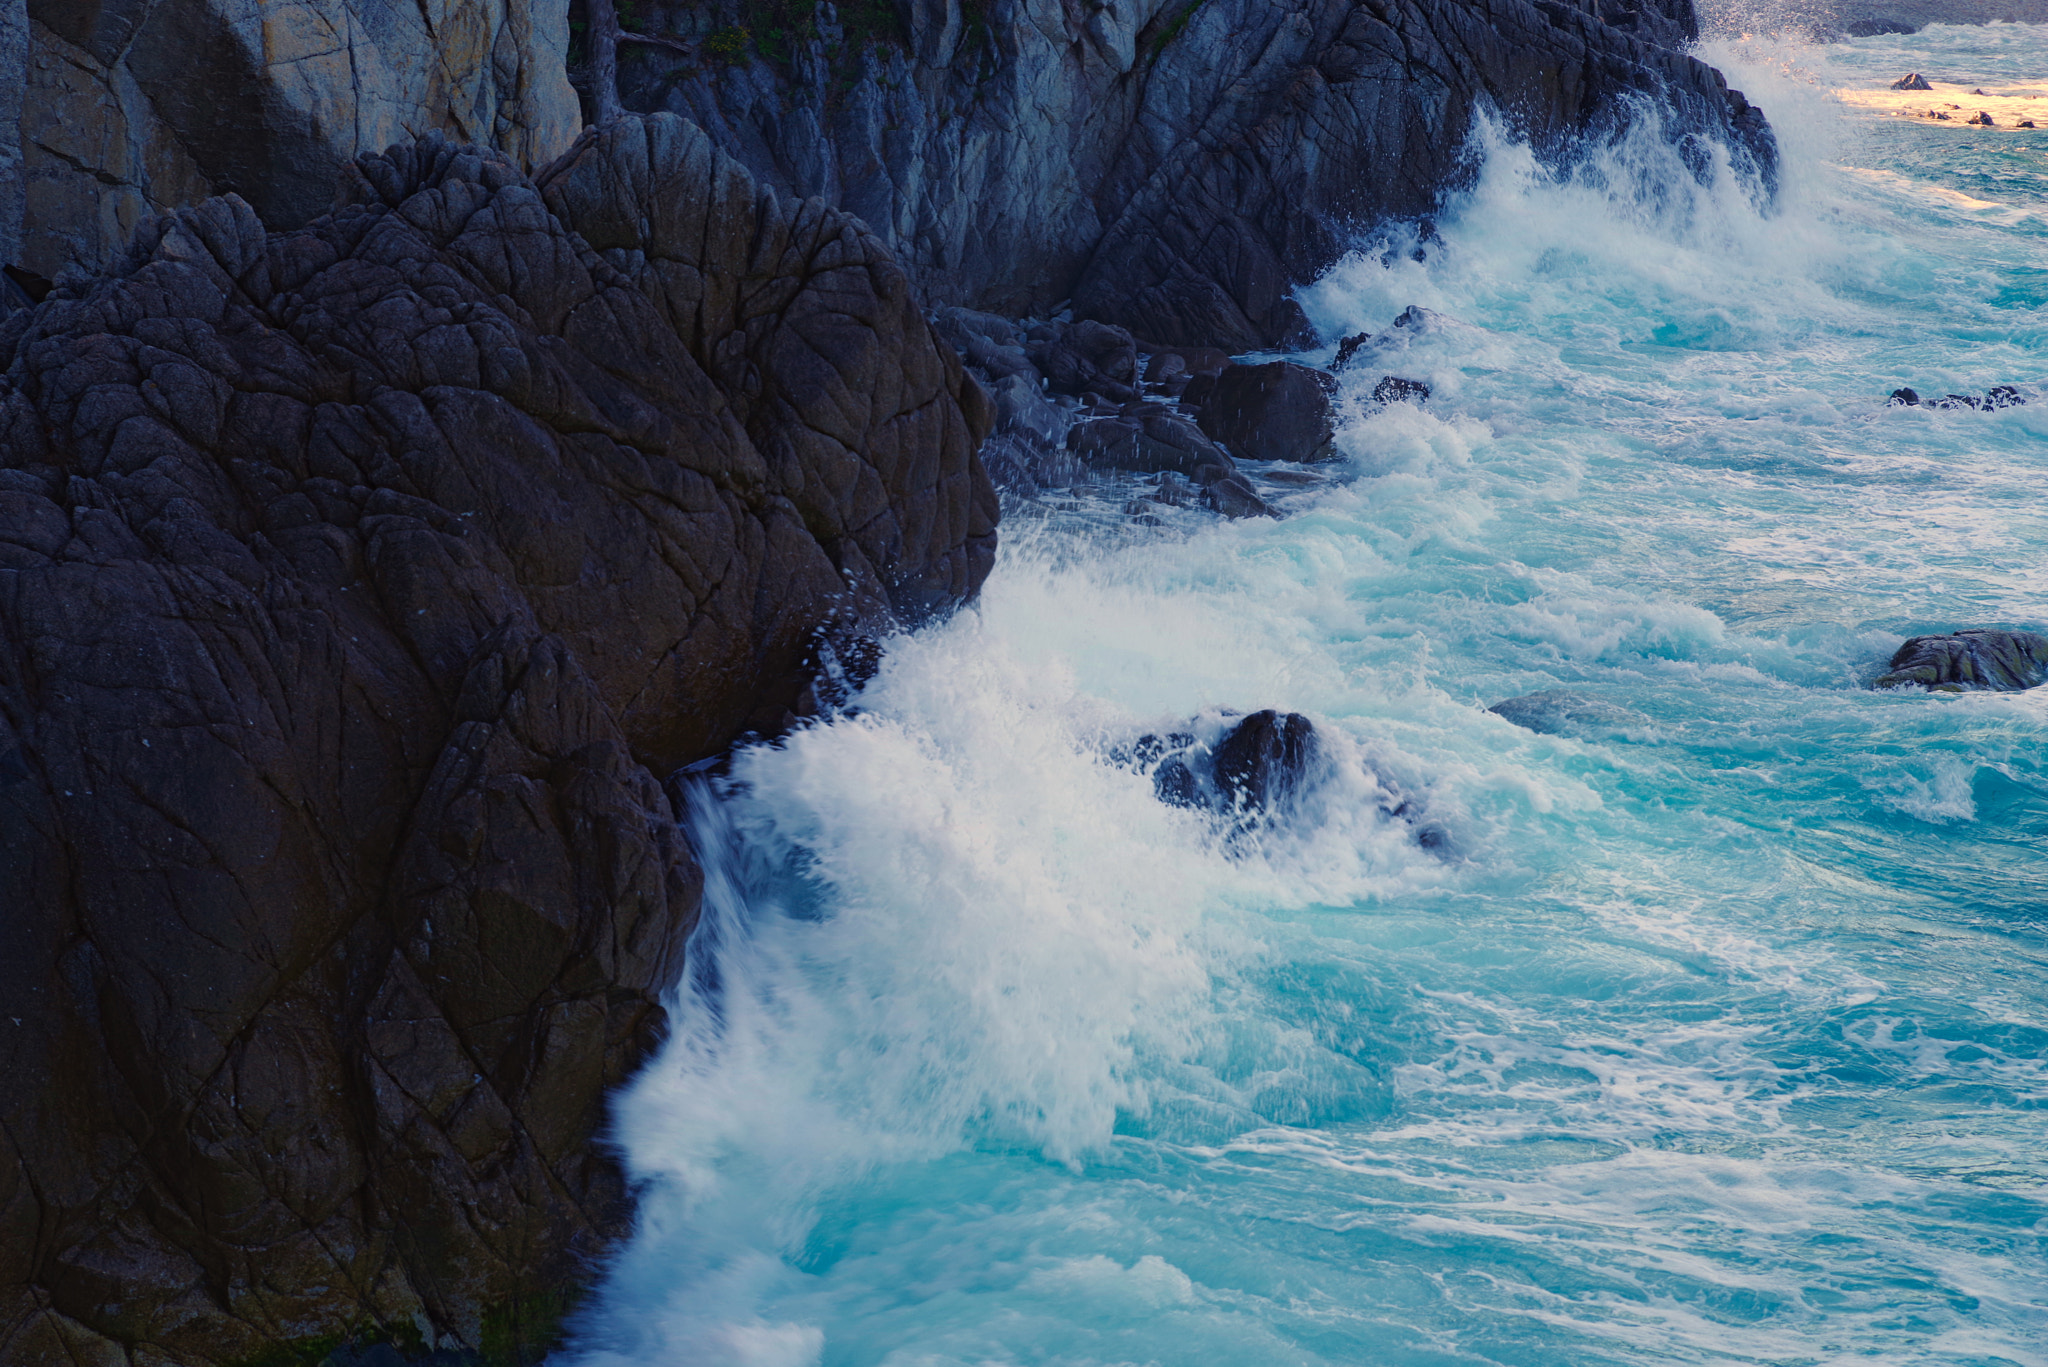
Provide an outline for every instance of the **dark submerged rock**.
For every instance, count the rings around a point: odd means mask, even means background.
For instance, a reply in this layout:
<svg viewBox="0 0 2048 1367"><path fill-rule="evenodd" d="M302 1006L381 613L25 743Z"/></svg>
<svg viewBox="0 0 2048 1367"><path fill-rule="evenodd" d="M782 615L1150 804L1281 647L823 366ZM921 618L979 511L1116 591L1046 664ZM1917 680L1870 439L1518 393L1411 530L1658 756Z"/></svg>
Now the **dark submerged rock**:
<svg viewBox="0 0 2048 1367"><path fill-rule="evenodd" d="M1331 366L1332 371L1342 371L1350 365L1361 350L1371 342L1371 334L1366 331L1341 338L1338 349Z"/></svg>
<svg viewBox="0 0 2048 1367"><path fill-rule="evenodd" d="M1889 407L1920 406L1940 410L1994 411L2025 405L2027 401L2018 389L2009 385L1992 387L1982 396L1952 393L1941 398L1924 400L1911 388L1901 388L1893 391L1887 403Z"/></svg>
<svg viewBox="0 0 2048 1367"><path fill-rule="evenodd" d="M1547 735L1566 735L1620 731L1645 724L1646 719L1636 712L1593 696L1571 690L1552 689L1508 699L1494 705L1486 710L1524 729Z"/></svg>
<svg viewBox="0 0 2048 1367"><path fill-rule="evenodd" d="M392 1326L476 1353L483 1323L513 1324L512 1352L545 1346L519 1315L581 1280L631 1216L623 1175L593 1141L606 1099L660 1038L676 950L696 918L701 880L660 779L800 707L820 628L845 624L844 668L858 673L858 641L972 596L993 559L996 501L974 450L992 418L986 398L920 316L906 279L880 241L842 213L769 195L690 124L659 115L593 131L535 180L496 154L429 141L356 161L335 214L275 235L237 198L214 199L153 226L111 277L54 293L0 334L0 1015L0 1182L0 1358L11 1363L285 1361L296 1341Z"/></svg>
<svg viewBox="0 0 2048 1367"><path fill-rule="evenodd" d="M1277 513L1263 499L1242 473L1224 472L1204 485L1204 499L1208 506L1225 517L1234 520L1253 517L1278 517Z"/></svg>
<svg viewBox="0 0 2048 1367"><path fill-rule="evenodd" d="M1992 629L1966 629L1943 636L1925 636L1908 639L1893 656L1886 672L1872 683L1873 688L1919 687L1933 691L2024 691L2048 682L2048 636L2027 632Z"/></svg>
<svg viewBox="0 0 2048 1367"><path fill-rule="evenodd" d="M1420 405L1432 395L1432 388L1427 382L1394 376L1383 376L1372 392L1372 399L1383 405L1401 402L1410 402Z"/></svg>

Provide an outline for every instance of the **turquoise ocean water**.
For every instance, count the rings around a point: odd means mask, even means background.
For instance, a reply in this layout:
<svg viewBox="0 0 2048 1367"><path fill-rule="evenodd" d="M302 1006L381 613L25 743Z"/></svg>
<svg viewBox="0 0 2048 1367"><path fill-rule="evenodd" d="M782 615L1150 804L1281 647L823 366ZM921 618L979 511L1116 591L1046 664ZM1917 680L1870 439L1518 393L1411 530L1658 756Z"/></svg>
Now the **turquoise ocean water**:
<svg viewBox="0 0 2048 1367"><path fill-rule="evenodd" d="M1700 188L1647 132L1560 180L1494 135L1476 188L1446 211L1426 262L1362 254L1304 292L1325 335L1383 328L1410 303L1452 320L1369 365L1436 385L1426 409L1351 401L1336 479L1285 494L1285 520L1130 527L1117 491L1013 515L980 608L896 645L854 714L740 758L732 790L693 816L712 886L670 1047L619 1103L619 1139L644 1187L642 1229L587 1312L564 1364L936 1367L1056 1364L2048 1364L2048 693L1930 697L1865 689L1905 635L1975 625L2048 628L2048 135L1899 120L1842 103L1907 71L2048 99L2048 29L2000 25L1805 48L1729 36L1706 51L1771 117L1786 151L1780 198L1765 210L1729 175ZM1336 768L1295 824L1243 849L1103 757L1110 742L1211 709L1271 706L1314 717ZM2036 401L1995 414L1885 408L1897 385L1933 394L2011 383ZM1560 688L1590 700L1560 734L1534 734L1483 710L1500 699ZM1404 799L1446 838L1432 850L1382 810Z"/></svg>

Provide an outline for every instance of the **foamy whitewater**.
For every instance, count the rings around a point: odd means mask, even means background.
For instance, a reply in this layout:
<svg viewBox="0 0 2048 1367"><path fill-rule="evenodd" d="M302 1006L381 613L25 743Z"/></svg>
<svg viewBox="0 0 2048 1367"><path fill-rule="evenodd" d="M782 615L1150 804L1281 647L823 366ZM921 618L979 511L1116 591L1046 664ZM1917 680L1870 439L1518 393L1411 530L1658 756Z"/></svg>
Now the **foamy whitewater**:
<svg viewBox="0 0 2048 1367"><path fill-rule="evenodd" d="M1864 688L1906 635L1983 624L2048 629L2048 135L1912 121L1841 99L1912 71L1986 90L2048 88L2048 30L2000 25L1804 48L1728 38L1705 52L1772 117L1786 155L1774 208L1723 169L1705 189L1648 133L1558 181L1500 135L1424 260L1362 253L1304 292L1324 336L1384 328L1410 303L1455 320L1348 373L1360 391L1386 372L1434 383L1428 407L1352 405L1330 481L1284 495L1285 519L1224 524L1192 511L1134 527L1115 488L1009 510L1001 559L977 609L896 644L854 713L745 755L691 815L710 886L669 1046L618 1105L618 1137L644 1190L640 1227L560 1359L587 1367L1402 1364L2048 1364L2048 694L1884 695ZM1313 716L1337 770L1288 828L1235 844L1105 756L1116 741L1214 708ZM1884 407L1892 388L1972 392L2015 383L2033 404L1992 414ZM1486 707L1553 688L1588 699L1561 735L1519 729ZM1382 812L1404 800L1443 843Z"/></svg>

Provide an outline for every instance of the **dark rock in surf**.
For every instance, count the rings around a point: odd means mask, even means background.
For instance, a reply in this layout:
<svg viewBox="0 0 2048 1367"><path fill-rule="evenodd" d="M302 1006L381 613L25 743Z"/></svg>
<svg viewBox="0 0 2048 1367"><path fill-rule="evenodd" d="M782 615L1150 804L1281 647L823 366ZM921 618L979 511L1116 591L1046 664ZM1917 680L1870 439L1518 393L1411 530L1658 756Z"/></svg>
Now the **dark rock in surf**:
<svg viewBox="0 0 2048 1367"><path fill-rule="evenodd" d="M1923 406L1943 410L1995 411L2024 405L2026 401L2017 389L2011 386L1995 386L1981 396L1951 393L1940 399L1923 401Z"/></svg>
<svg viewBox="0 0 2048 1367"><path fill-rule="evenodd" d="M383 1327L469 1354L537 1355L549 1326L530 1312L582 1280L632 1215L624 1177L596 1136L607 1099L662 1036L675 955L697 914L701 878L659 779L800 708L818 629L854 618L837 657L852 678L861 637L972 596L993 559L996 502L975 453L992 415L881 242L845 214L768 194L692 126L665 115L594 130L536 179L496 154L429 141L355 161L334 214L273 235L238 198L214 199L152 225L108 278L65 285L0 328L0 1132L0 1360L21 1364L298 1362L309 1341Z"/></svg>
<svg viewBox="0 0 2048 1367"><path fill-rule="evenodd" d="M1452 324L1453 320L1441 313L1418 305L1409 305L1393 321L1392 326L1412 336L1421 336L1439 334Z"/></svg>
<svg viewBox="0 0 2048 1367"><path fill-rule="evenodd" d="M1394 376L1383 376L1372 392L1372 399L1383 405L1404 402L1420 405L1432 396L1432 388L1427 382Z"/></svg>
<svg viewBox="0 0 2048 1367"><path fill-rule="evenodd" d="M1242 459L1304 463L1333 458L1334 431L1333 401L1339 389L1332 375L1290 362L1277 361L1259 365L1233 365L1223 370L1201 393L1199 419L1200 429Z"/></svg>
<svg viewBox="0 0 2048 1367"><path fill-rule="evenodd" d="M1912 72L1892 83L1889 88L1893 90L1904 91L1932 91L1932 86L1923 75L1917 72Z"/></svg>
<svg viewBox="0 0 2048 1367"><path fill-rule="evenodd" d="M1269 709L1248 716L1214 746L1213 773L1218 796L1227 809L1235 813L1270 813L1288 808L1308 784L1319 756L1319 743L1313 725L1305 716Z"/></svg>
<svg viewBox="0 0 2048 1367"><path fill-rule="evenodd" d="M1371 335L1367 332L1359 332L1342 339L1331 365L1333 371L1341 372L1351 364L1361 349L1371 342Z"/></svg>
<svg viewBox="0 0 2048 1367"><path fill-rule="evenodd" d="M1916 637L1906 641L1891 659L1887 672L1872 683L1873 688L1917 687L1933 691L2024 691L2048 682L2048 636L2027 632L1992 629L1965 629L1948 635Z"/></svg>
<svg viewBox="0 0 2048 1367"><path fill-rule="evenodd" d="M1889 407L1919 406L1940 410L1995 411L2025 405L2027 401L2024 395L2014 386L1994 386L1981 396L1953 393L1937 399L1923 399L1911 388L1901 388L1893 391L1887 403Z"/></svg>
<svg viewBox="0 0 2048 1367"><path fill-rule="evenodd" d="M1278 517L1277 513L1261 497L1242 473L1233 471L1223 473L1205 483L1203 497L1208 506L1225 517L1233 520L1255 517Z"/></svg>
<svg viewBox="0 0 2048 1367"><path fill-rule="evenodd" d="M1995 127L1995 122L1987 112L1979 110L1972 118L1965 121L1968 125L1987 127Z"/></svg>
<svg viewBox="0 0 2048 1367"><path fill-rule="evenodd" d="M2030 129L2035 129L2036 125L2034 121L2030 120L2021 120L2016 125L2017 128Z"/></svg>

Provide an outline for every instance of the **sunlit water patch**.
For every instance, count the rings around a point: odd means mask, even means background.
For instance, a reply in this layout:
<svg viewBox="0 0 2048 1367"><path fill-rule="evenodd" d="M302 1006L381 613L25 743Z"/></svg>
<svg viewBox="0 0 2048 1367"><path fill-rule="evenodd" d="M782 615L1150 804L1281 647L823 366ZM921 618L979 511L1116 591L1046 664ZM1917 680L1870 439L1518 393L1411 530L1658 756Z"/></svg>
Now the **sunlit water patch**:
<svg viewBox="0 0 2048 1367"><path fill-rule="evenodd" d="M1709 52L1774 119L1787 153L1776 206L1727 173L1702 186L1647 138L1558 178L1500 139L1424 254L1362 252L1304 294L1326 336L1382 331L1410 304L1448 321L1374 350L1350 379L1341 480L1289 496L1284 520L1115 530L1113 516L1018 514L979 608L896 645L854 713L745 755L690 816L710 883L670 1046L619 1104L619 1137L643 1191L642 1222L567 1356L585 1364L1156 1364L2048 1363L2048 693L1928 697L1865 688L1906 634L1971 625L2048 627L2048 349L2041 310L2048 252L2040 154L1858 109L1840 96L1915 69L1973 84L2048 79L2048 41L2008 25L1796 50L1730 40ZM1246 840L1156 800L1148 778L1110 761L1115 741L1216 707L1306 712L1329 740L1330 776L1293 823ZM1890 390L1977 392L2016 384L2036 402L1991 413L1885 407ZM1485 710L1536 693L1572 696L1546 735ZM1431 381L1426 408L1364 401L1381 372ZM1427 846L1396 800L1444 835Z"/></svg>

